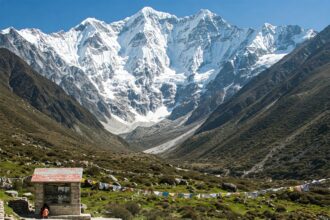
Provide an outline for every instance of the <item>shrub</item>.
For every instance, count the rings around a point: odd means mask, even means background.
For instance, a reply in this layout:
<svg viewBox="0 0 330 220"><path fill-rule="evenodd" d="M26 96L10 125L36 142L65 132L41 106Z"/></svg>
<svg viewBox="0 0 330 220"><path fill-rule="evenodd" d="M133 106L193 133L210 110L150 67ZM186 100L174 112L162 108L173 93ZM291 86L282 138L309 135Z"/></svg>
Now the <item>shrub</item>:
<svg viewBox="0 0 330 220"><path fill-rule="evenodd" d="M267 210L263 212L263 217L265 217L269 219L275 219L275 215L268 210Z"/></svg>
<svg viewBox="0 0 330 220"><path fill-rule="evenodd" d="M280 205L276 208L276 212L285 212L286 210L286 208L284 206Z"/></svg>
<svg viewBox="0 0 330 220"><path fill-rule="evenodd" d="M175 185L175 179L173 177L167 176L165 176L163 177L159 180L160 185L161 184Z"/></svg>
<svg viewBox="0 0 330 220"><path fill-rule="evenodd" d="M160 172L162 169L160 165L156 164L152 164L150 167L151 170Z"/></svg>
<svg viewBox="0 0 330 220"><path fill-rule="evenodd" d="M85 170L85 172L86 174L92 176L96 176L100 174L100 169L96 167L91 167Z"/></svg>
<svg viewBox="0 0 330 220"><path fill-rule="evenodd" d="M120 218L124 220L131 220L133 217L130 211L129 211L125 208L121 206L117 205L114 205L110 207L109 214L108 213L109 217L111 217Z"/></svg>
<svg viewBox="0 0 330 220"><path fill-rule="evenodd" d="M311 193L312 192L323 195L329 195L330 193L330 188L328 189L324 187L312 187L311 189Z"/></svg>
<svg viewBox="0 0 330 220"><path fill-rule="evenodd" d="M170 205L168 202L162 202L161 205L163 209L167 209Z"/></svg>
<svg viewBox="0 0 330 220"><path fill-rule="evenodd" d="M149 220L160 220L164 219L163 217L165 216L163 212L159 211L151 210L150 212L146 214L146 219Z"/></svg>
<svg viewBox="0 0 330 220"><path fill-rule="evenodd" d="M207 189L206 185L202 183L197 183L199 184L196 184L195 188L196 186L196 189L200 190Z"/></svg>
<svg viewBox="0 0 330 220"><path fill-rule="evenodd" d="M17 180L13 182L13 189L19 191L21 191L23 187L23 185L22 181L18 180Z"/></svg>
<svg viewBox="0 0 330 220"><path fill-rule="evenodd" d="M182 218L186 218L194 220L196 220L200 219L197 213L192 209L188 209L184 211L182 215Z"/></svg>
<svg viewBox="0 0 330 220"><path fill-rule="evenodd" d="M139 214L139 213L141 209L140 205L134 202L128 202L125 204L125 208L133 215L135 215Z"/></svg>

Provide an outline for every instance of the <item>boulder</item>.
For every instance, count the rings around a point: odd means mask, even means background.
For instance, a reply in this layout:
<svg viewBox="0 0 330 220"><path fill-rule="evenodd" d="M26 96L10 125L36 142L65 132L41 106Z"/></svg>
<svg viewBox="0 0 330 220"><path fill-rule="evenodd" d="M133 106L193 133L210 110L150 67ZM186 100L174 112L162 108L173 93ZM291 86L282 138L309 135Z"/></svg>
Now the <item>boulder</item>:
<svg viewBox="0 0 330 220"><path fill-rule="evenodd" d="M112 181L117 182L118 182L118 179L112 175L109 175L109 177Z"/></svg>
<svg viewBox="0 0 330 220"><path fill-rule="evenodd" d="M54 164L54 165L59 167L62 166L62 163L58 161L57 160Z"/></svg>
<svg viewBox="0 0 330 220"><path fill-rule="evenodd" d="M6 194L12 197L17 197L18 196L18 192L14 190L9 190L5 191Z"/></svg>
<svg viewBox="0 0 330 220"><path fill-rule="evenodd" d="M12 181L8 178L4 177L0 177L0 187L1 189L5 189L8 190L13 189L13 185Z"/></svg>
<svg viewBox="0 0 330 220"><path fill-rule="evenodd" d="M235 192L237 191L237 186L235 184L231 183L222 183L221 188L228 191Z"/></svg>
<svg viewBox="0 0 330 220"><path fill-rule="evenodd" d="M31 197L33 194L31 192L27 192L22 194L24 195L22 196L27 197Z"/></svg>
<svg viewBox="0 0 330 220"><path fill-rule="evenodd" d="M188 186L189 184L188 180L184 179L181 179L181 181L179 185L183 185Z"/></svg>
<svg viewBox="0 0 330 220"><path fill-rule="evenodd" d="M118 182L114 182L113 185L117 186L121 186L122 185Z"/></svg>
<svg viewBox="0 0 330 220"><path fill-rule="evenodd" d="M181 182L181 179L179 178L175 178L175 181L178 186Z"/></svg>

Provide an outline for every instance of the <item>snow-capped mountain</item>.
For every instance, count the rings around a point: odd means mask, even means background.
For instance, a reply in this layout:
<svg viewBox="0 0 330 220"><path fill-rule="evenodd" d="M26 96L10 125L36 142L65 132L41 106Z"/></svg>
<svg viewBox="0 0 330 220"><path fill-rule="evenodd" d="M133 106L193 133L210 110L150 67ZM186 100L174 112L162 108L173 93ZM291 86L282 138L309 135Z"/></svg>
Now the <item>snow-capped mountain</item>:
<svg viewBox="0 0 330 220"><path fill-rule="evenodd" d="M276 62L304 41L315 36L316 32L310 29L306 30L298 26L274 26L270 24L265 24L258 30L247 28L240 28L227 22L219 16L207 10L201 10L197 14L181 18L146 7L134 15L123 20L109 24L90 17L68 31L48 34L44 33L37 29L27 29L17 30L10 28L0 31L0 46L8 48L23 58L36 70L59 85L69 94L74 97L100 119L111 132L119 133L131 130L140 124L151 125L166 117L172 120L185 116L190 116L187 123L198 120L210 113L215 107L237 91L250 79Z"/></svg>

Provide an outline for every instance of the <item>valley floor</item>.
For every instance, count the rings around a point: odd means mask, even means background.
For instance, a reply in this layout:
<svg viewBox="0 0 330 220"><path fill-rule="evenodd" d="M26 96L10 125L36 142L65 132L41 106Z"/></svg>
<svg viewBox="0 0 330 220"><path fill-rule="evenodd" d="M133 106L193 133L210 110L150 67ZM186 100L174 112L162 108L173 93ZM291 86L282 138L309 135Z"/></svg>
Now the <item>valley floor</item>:
<svg viewBox="0 0 330 220"><path fill-rule="evenodd" d="M198 171L183 169L167 162L155 156L141 153L110 153L106 151L97 151L93 149L66 149L36 144L21 145L15 142L9 142L12 144L2 144L0 152L0 177L17 178L30 176L37 167L84 167L84 179L92 181L93 187L82 184L81 202L87 206L85 212L90 214L94 217L117 217L125 219L236 219L268 219L272 218L281 219L330 219L330 182L325 182L311 186L308 192L301 192L285 190L270 192L254 198L253 194L245 195L244 192L252 192L285 186L296 186L306 183L301 180L278 180L222 177L208 175ZM34 187L27 182L12 181L12 188L18 191L20 197L24 192L34 192ZM223 183L230 183L236 185L238 193L227 196L230 191L224 187ZM7 202L13 198L5 194L5 190L0 190L0 200ZM15 215L12 209L5 203L6 213ZM221 197L217 196L197 196L211 193L221 194ZM124 191L118 191L118 186L114 192L112 185L120 185ZM33 204L33 196L28 199Z"/></svg>
<svg viewBox="0 0 330 220"><path fill-rule="evenodd" d="M255 197L252 192L279 188L283 186L294 186L298 184L304 184L304 181L270 181L254 179L223 178L174 167L170 164L148 165L150 169L130 171L119 169L114 170L102 167L90 161L81 161L76 165L85 166L84 178L93 181L94 187L82 183L82 203L88 207L85 211L95 217L118 217L124 219L179 219L183 218L192 219L267 219L271 218L280 219L330 219L330 180L317 181L310 185L308 192L300 192L287 188L280 190L270 190ZM0 176L7 176L22 177L24 166L12 161L1 161L0 166ZM33 188L30 184L22 185L14 184L13 187L18 191L20 196L25 192L33 192ZM100 183L121 183L121 189L127 189L124 191L119 191L110 187L102 189L98 188ZM223 182L230 182L237 186L239 192L233 193L223 188ZM1 189L0 199L7 202L12 199ZM31 170L35 167L45 166L50 168L53 164L46 165L41 163L31 165ZM16 216L11 208L5 205L6 213ZM175 178L180 178L188 181L184 184L177 184ZM218 197L197 197L197 195L209 195L214 192ZM190 198L181 198L180 194L195 195ZM109 176L115 177L118 181L111 180ZM32 196L29 203L34 204ZM30 175L30 170L23 176ZM148 163L153 160L149 158ZM247 194L243 192L251 192Z"/></svg>

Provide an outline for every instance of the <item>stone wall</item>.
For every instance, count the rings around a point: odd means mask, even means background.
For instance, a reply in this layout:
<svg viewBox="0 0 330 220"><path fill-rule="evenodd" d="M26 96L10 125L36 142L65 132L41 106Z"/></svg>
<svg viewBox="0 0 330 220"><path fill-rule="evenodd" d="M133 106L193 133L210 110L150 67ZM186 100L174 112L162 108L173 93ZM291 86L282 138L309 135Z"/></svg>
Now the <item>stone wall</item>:
<svg viewBox="0 0 330 220"><path fill-rule="evenodd" d="M35 183L35 214L40 214L40 211L44 203L44 188L42 183Z"/></svg>
<svg viewBox="0 0 330 220"><path fill-rule="evenodd" d="M4 203L1 199L0 202L0 220L4 220L5 213L4 212Z"/></svg>
<svg viewBox="0 0 330 220"><path fill-rule="evenodd" d="M50 208L50 215L79 215L81 214L80 199L80 183L71 183L71 203L69 204L48 204ZM45 185L37 183L39 184L36 184L35 201L35 205L36 209L34 213L39 214L42 207L44 203L44 186Z"/></svg>

